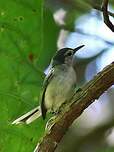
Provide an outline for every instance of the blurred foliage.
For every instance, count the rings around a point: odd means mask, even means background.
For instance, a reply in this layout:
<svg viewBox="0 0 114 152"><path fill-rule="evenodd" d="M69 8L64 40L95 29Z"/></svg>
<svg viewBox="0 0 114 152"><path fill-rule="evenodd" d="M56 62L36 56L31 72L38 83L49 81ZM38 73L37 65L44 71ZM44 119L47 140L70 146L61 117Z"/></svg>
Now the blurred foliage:
<svg viewBox="0 0 114 152"><path fill-rule="evenodd" d="M0 3L0 112L1 110L0 119L0 152L32 152L34 149L37 143L43 135L46 122L41 119L34 122L30 125L26 125L12 126L11 122L16 118L30 110L37 105L38 105L39 101L40 92L44 75L44 71L50 63L50 60L57 49L57 44L61 30L63 26L56 24L56 23L52 15L61 8L66 10L66 15L64 20L67 27L74 30L75 21L81 16L91 11L92 5L99 5L100 7L102 1L96 0L94 4L94 0L45 0L47 1L39 0L9 0L1 0ZM97 58L97 54L95 57L85 60L81 59L78 63L78 77L82 77L81 81L83 82L85 69L88 64L92 60ZM114 149L110 148L106 150L102 149L97 152L110 152L114 151ZM114 4L114 1L112 0L110 4ZM71 33L70 29L68 32ZM101 53L98 54L101 55Z"/></svg>

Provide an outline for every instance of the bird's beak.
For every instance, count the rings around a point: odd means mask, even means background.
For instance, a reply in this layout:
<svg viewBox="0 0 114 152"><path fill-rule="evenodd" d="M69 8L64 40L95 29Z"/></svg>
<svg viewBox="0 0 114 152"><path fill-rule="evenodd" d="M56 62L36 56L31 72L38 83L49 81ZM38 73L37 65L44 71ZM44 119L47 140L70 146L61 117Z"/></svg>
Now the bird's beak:
<svg viewBox="0 0 114 152"><path fill-rule="evenodd" d="M86 45L82 45L80 46L76 47L78 48L73 49L74 54L80 49Z"/></svg>

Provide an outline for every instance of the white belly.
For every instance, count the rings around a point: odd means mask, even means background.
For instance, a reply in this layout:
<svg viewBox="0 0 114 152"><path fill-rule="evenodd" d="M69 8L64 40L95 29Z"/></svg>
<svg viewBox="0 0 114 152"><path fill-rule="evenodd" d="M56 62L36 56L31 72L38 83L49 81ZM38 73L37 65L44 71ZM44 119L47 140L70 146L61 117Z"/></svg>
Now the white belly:
<svg viewBox="0 0 114 152"><path fill-rule="evenodd" d="M58 108L72 96L74 87L75 87L76 83L76 74L73 68L71 66L66 72L66 68L64 71L60 69L56 70L54 76L51 81L47 87L45 94L45 106L48 111L57 111Z"/></svg>

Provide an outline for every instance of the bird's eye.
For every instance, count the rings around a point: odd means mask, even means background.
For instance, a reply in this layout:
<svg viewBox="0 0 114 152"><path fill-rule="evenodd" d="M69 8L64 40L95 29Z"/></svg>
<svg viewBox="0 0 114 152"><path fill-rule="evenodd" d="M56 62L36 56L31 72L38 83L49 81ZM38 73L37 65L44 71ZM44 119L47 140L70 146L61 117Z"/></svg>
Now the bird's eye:
<svg viewBox="0 0 114 152"><path fill-rule="evenodd" d="M67 55L67 56L71 56L72 54L72 52L68 52Z"/></svg>

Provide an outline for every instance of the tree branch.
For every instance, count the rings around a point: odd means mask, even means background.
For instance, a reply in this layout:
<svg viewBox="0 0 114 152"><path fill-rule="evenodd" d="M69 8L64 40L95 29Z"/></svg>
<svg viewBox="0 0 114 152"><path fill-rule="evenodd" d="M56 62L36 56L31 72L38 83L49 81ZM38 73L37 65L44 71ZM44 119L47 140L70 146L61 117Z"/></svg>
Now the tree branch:
<svg viewBox="0 0 114 152"><path fill-rule="evenodd" d="M34 151L37 152L53 152L56 148L64 135L68 129L75 119L79 117L84 110L97 99L111 86L114 84L114 62L105 68L95 76L92 80L87 83L81 88L82 90L74 94L74 95L71 101L73 103L69 108L64 114L60 114L60 115L56 117L59 117L59 119L51 129L49 133L45 135L45 136L39 144L38 143L37 150ZM61 118L60 116L61 115Z"/></svg>
<svg viewBox="0 0 114 152"><path fill-rule="evenodd" d="M114 26L110 20L108 14L108 0L103 0L102 7L103 13L104 23L109 27L112 32L114 32Z"/></svg>

